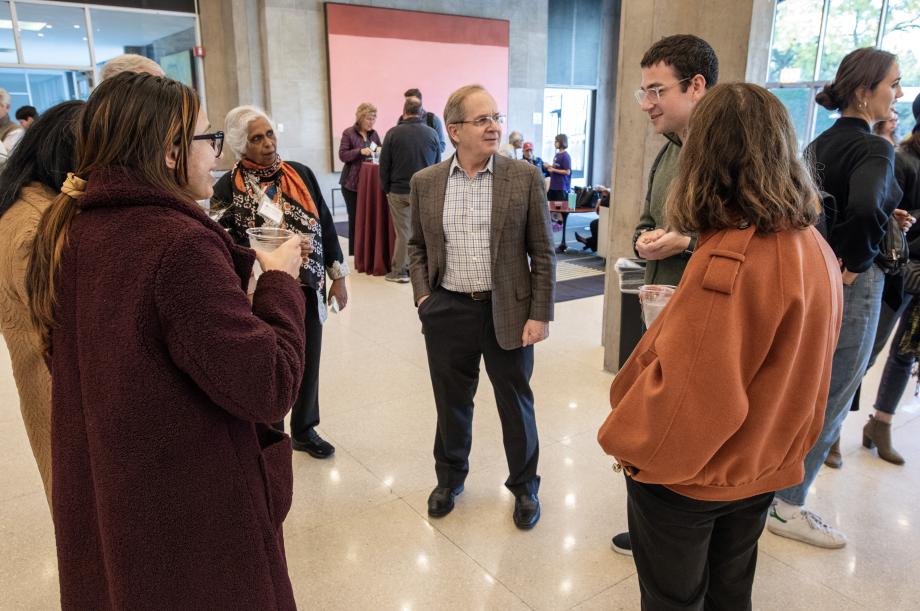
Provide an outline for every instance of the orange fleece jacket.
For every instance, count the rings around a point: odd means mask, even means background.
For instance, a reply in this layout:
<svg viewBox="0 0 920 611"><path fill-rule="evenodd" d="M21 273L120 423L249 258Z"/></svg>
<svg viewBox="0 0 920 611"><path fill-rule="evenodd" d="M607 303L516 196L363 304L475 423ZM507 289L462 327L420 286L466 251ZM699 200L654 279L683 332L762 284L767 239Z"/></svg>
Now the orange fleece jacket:
<svg viewBox="0 0 920 611"><path fill-rule="evenodd" d="M822 428L831 370L842 315L842 282L836 257L816 229L812 228L767 234L733 228L703 235L669 304L651 326L613 382L610 391L612 412L598 432L598 442L636 481L664 485L676 493L699 500L727 501L742 499L794 485L803 479L803 460Z"/></svg>

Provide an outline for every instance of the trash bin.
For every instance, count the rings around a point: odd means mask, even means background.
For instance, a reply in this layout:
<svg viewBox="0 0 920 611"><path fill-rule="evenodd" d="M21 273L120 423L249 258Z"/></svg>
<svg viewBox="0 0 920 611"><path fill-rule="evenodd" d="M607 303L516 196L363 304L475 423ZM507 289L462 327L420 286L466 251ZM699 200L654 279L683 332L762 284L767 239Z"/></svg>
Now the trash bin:
<svg viewBox="0 0 920 611"><path fill-rule="evenodd" d="M646 263L644 259L632 258L619 258L616 263L616 270L618 274L621 298L620 338L619 347L619 367L622 368L641 338L645 330L642 320L642 313L638 295L640 287L644 284L645 269Z"/></svg>

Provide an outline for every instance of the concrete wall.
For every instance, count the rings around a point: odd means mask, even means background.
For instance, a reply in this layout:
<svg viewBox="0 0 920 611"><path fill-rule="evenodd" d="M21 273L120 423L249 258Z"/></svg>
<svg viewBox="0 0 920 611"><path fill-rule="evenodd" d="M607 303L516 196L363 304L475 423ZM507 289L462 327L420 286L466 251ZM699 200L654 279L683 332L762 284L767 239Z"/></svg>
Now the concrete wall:
<svg viewBox="0 0 920 611"><path fill-rule="evenodd" d="M768 52L774 0L701 0L693 2L682 0L622 0L615 112L613 119L617 155L613 161L611 211L608 228L608 262L605 288L604 327L601 332L605 350L605 368L610 371L618 370L621 305L617 276L613 264L617 258L633 256L632 238L645 196L649 169L664 140L653 131L646 116L631 97L641 78L639 64L644 51L655 41L665 36L680 33L696 34L711 44L720 59L720 82L763 79Z"/></svg>
<svg viewBox="0 0 920 611"><path fill-rule="evenodd" d="M330 158L328 80L323 2L319 0L200 0L203 43L207 53L205 60L209 113L212 124L220 126L226 111L238 104L261 103L279 124L279 147L283 156L307 164L317 175L326 198L338 184L338 174L331 171ZM533 124L533 114L542 112L546 65L547 0L465 0L461 2L445 0L340 0L345 3L501 19L510 21L509 118L505 133L517 128L538 143L542 137L542 126ZM422 90L424 75L418 75Z"/></svg>

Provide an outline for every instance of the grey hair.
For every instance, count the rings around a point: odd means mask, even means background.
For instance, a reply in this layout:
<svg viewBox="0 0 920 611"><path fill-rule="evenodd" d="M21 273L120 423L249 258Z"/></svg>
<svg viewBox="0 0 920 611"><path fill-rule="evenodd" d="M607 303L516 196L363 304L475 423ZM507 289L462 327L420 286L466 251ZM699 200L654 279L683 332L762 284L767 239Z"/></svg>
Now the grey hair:
<svg viewBox="0 0 920 611"><path fill-rule="evenodd" d="M518 131L513 131L509 134L508 139L508 143L512 143L516 140L520 140L522 143L524 138L522 133Z"/></svg>
<svg viewBox="0 0 920 611"><path fill-rule="evenodd" d="M470 84L462 87L453 92L448 99L443 114L445 127L456 124L464 122L465 104L466 99L472 95L481 92L488 93L486 89L481 85L477 84ZM448 135L455 146L457 144L448 130Z"/></svg>
<svg viewBox="0 0 920 611"><path fill-rule="evenodd" d="M158 63L151 59L137 54L129 54L131 53L117 56L106 62L100 74L100 80L105 80L123 72L147 73L156 76L165 76L164 70Z"/></svg>
<svg viewBox="0 0 920 611"><path fill-rule="evenodd" d="M405 98L403 110L403 115L414 116L418 116L420 113L422 107L422 103L420 99L414 96L410 96Z"/></svg>
<svg viewBox="0 0 920 611"><path fill-rule="evenodd" d="M251 122L259 118L265 119L274 130L275 126L270 117L260 108L250 105L244 105L231 109L226 116L224 123L224 130L226 143L237 159L241 159L244 155L248 140L248 129Z"/></svg>
<svg viewBox="0 0 920 611"><path fill-rule="evenodd" d="M3 88L0 88L0 105L7 106L11 104L11 97L7 90Z"/></svg>

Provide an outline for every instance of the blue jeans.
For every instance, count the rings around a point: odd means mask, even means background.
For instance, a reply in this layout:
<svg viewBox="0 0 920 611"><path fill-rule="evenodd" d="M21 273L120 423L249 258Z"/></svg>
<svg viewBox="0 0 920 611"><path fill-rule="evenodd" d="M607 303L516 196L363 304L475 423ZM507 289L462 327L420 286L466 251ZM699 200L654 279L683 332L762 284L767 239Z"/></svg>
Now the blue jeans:
<svg viewBox="0 0 920 611"><path fill-rule="evenodd" d="M874 264L870 269L860 274L852 285L843 287L843 306L842 321L838 344L833 356L829 393L822 429L814 445L805 457L804 464L805 473L803 483L777 492L776 496L787 503L803 506L809 489L826 457L831 445L837 439L855 393L866 370L873 346L879 318L884 281L884 272Z"/></svg>

